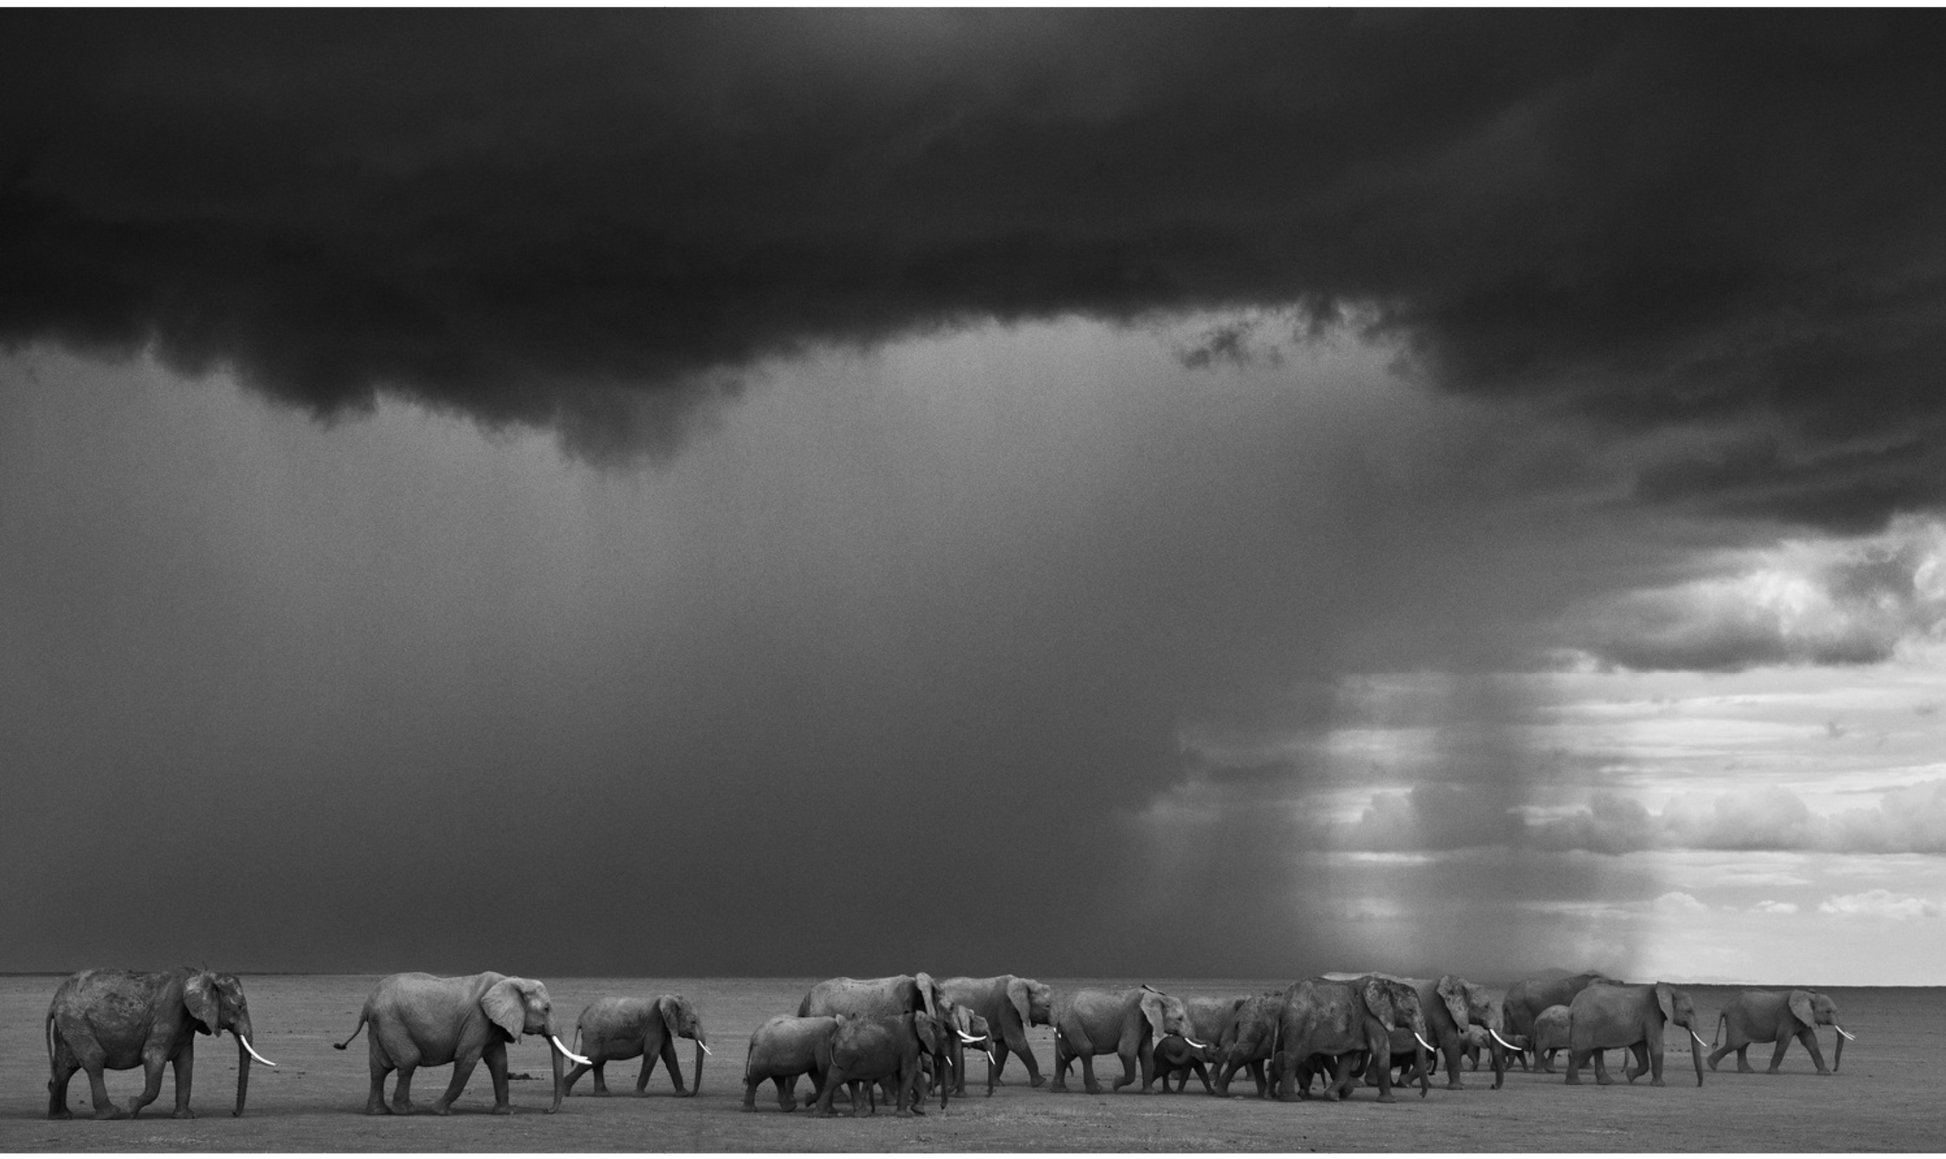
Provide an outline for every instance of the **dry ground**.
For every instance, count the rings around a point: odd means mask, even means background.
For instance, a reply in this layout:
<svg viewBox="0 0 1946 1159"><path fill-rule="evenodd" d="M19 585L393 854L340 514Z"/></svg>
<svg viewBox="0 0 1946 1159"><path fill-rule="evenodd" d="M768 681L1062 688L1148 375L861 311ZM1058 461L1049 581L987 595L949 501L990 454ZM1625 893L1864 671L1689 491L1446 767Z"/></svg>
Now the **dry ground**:
<svg viewBox="0 0 1946 1159"><path fill-rule="evenodd" d="M715 1050L697 1099L674 1099L659 1069L645 1098L631 1097L639 1062L610 1064L610 1087L630 1095L569 1098L561 1114L549 1117L546 1047L529 1038L511 1049L510 1068L538 1078L513 1084L514 1117L490 1117L491 1087L481 1067L452 1117L368 1118L362 1114L368 1082L363 1037L343 1054L329 1045L352 1029L373 976L258 976L244 979L261 1048L280 1068L254 1068L247 1116L233 1119L234 1045L200 1042L193 1122L169 1119L172 1085L138 1121L93 1122L82 1075L71 1086L74 1121L46 1121L44 1014L58 977L0 977L0 1147L8 1150L385 1151L809 1151L1360 1150L1411 1151L1946 1150L1946 1119L1938 1051L1946 1025L1946 990L1833 990L1854 1042L1839 1076L1818 1077L1800 1047L1793 1046L1780 1076L1734 1074L1734 1055L1698 1089L1671 1034L1668 1086L1566 1087L1560 1077L1514 1072L1501 1092L1489 1090L1491 1075L1467 1075L1468 1088L1379 1106L1369 1090L1344 1103L1275 1103L1244 1097L1055 1094L1027 1088L1017 1059L991 1100L977 1094L921 1117L814 1120L801 1111L783 1115L762 1091L756 1114L741 1111L741 1065L748 1034L771 1013L791 1013L811 979L558 979L548 983L567 1024L587 1001L606 994L686 993L700 1006ZM1270 983L1155 979L1175 993L1242 993ZM1691 991L1710 1021L1732 989L1695 986ZM140 1087L140 1073L110 1073L109 1090L118 1103ZM422 1099L440 1091L449 1071L432 1067L414 1083ZM1051 1033L1039 1027L1032 1036L1044 1068L1052 1061ZM1056 985L1125 984L1127 980L1047 980ZM1119 1062L1107 1057L1102 1074L1118 1075ZM969 1088L984 1089L982 1061Z"/></svg>

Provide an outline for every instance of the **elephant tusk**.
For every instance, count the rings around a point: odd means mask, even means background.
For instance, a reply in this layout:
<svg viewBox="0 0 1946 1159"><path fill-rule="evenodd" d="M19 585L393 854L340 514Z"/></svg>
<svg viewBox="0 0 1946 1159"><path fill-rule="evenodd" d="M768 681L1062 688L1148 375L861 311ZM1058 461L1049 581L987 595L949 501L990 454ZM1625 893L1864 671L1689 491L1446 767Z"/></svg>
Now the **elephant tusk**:
<svg viewBox="0 0 1946 1159"><path fill-rule="evenodd" d="M1194 1039L1184 1036L1184 1040L1191 1046L1197 1049L1208 1049L1205 1044Z"/></svg>
<svg viewBox="0 0 1946 1159"><path fill-rule="evenodd" d="M704 1041L697 1039L696 1042L699 1048L707 1055L713 1056L713 1052Z"/></svg>
<svg viewBox="0 0 1946 1159"><path fill-rule="evenodd" d="M963 1043L977 1045L985 1040L969 1035L963 1031L956 1031Z"/></svg>
<svg viewBox="0 0 1946 1159"><path fill-rule="evenodd" d="M1491 1036L1508 1050L1518 1052L1519 1048L1517 1048L1510 1043L1495 1030L1489 1029Z"/></svg>
<svg viewBox="0 0 1946 1159"><path fill-rule="evenodd" d="M251 1056L259 1063L273 1068L278 1065L265 1058L255 1050L248 1038L239 1036L239 1040Z"/></svg>
<svg viewBox="0 0 1946 1159"><path fill-rule="evenodd" d="M1437 1054L1437 1048L1436 1048L1415 1031L1414 1036L1419 1043L1427 1052Z"/></svg>
<svg viewBox="0 0 1946 1159"><path fill-rule="evenodd" d="M1687 1031L1698 1046L1707 1049L1708 1045L1701 1040L1694 1030L1686 1027Z"/></svg>
<svg viewBox="0 0 1946 1159"><path fill-rule="evenodd" d="M1856 1037L1843 1029L1834 1024L1834 1028L1842 1037L1848 1041L1855 1041Z"/></svg>
<svg viewBox="0 0 1946 1159"><path fill-rule="evenodd" d="M578 1065L585 1066L593 1066L591 1060L574 1053L561 1043L557 1036L550 1035L550 1040L553 1044L564 1056Z"/></svg>

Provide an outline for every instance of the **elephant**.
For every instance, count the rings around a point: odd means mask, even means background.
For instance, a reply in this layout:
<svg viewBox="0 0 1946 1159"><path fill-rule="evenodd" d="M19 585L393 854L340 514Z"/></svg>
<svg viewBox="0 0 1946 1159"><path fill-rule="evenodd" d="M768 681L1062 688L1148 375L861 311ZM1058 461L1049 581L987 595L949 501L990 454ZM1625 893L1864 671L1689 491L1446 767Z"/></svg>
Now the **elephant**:
<svg viewBox="0 0 1946 1159"><path fill-rule="evenodd" d="M1492 1041L1489 1053L1494 1073L1493 1089L1501 1089L1506 1067L1504 1050L1513 1050L1512 1044L1497 1038L1505 1010L1485 988L1454 975L1444 975L1437 979L1415 983L1420 1006L1424 1015L1429 1038L1446 1062L1449 1089L1462 1089L1464 1085L1460 1073L1460 1058L1466 1047L1466 1032L1474 1027L1485 1030Z"/></svg>
<svg viewBox="0 0 1946 1159"><path fill-rule="evenodd" d="M1569 1004L1575 996L1590 985L1603 984L1618 984L1616 980L1596 972L1585 973L1553 979L1529 979L1517 982L1509 989L1503 1001L1503 1025L1500 1032L1508 1036L1519 1035L1532 1036L1534 1019L1549 1006ZM1544 1073L1553 1073L1552 1062L1535 1053L1535 1067ZM1526 1067L1526 1054L1522 1052L1519 1061Z"/></svg>
<svg viewBox="0 0 1946 1159"><path fill-rule="evenodd" d="M991 1050L993 1061L989 1075L989 1095L996 1084L1010 1054L1019 1055L1028 1071L1030 1086L1038 1088L1046 1083L1025 1034L1034 1025L1052 1026L1053 989L1035 980L1007 974L986 978L953 977L939 984L939 990L947 999L984 1019L992 1032ZM964 1097L964 1073L955 1076L956 1094Z"/></svg>
<svg viewBox="0 0 1946 1159"><path fill-rule="evenodd" d="M1464 1042L1462 1051L1467 1063L1467 1070L1478 1072L1482 1052L1490 1052L1492 1041L1484 1027L1476 1026L1468 1026L1463 1036ZM1511 1052L1520 1050L1516 1040L1510 1040L1505 1049Z"/></svg>
<svg viewBox="0 0 1946 1159"><path fill-rule="evenodd" d="M813 986L800 1003L798 1017L846 1015L856 1017L889 1017L909 1012L918 1012L937 1017L942 999L939 987L927 973L864 980L841 977L828 979Z"/></svg>
<svg viewBox="0 0 1946 1159"><path fill-rule="evenodd" d="M572 1094L574 1084L592 1069L595 1095L608 1095L604 1072L606 1062L642 1057L645 1061L636 1081L636 1094L642 1095L658 1059L664 1064L677 1096L692 1096L699 1091L705 1056L710 1053L702 1023L693 1005L680 995L665 994L653 999L616 997L603 998L583 1009L577 1021L575 1046L586 1053L592 1066L576 1063L563 1079L564 1094ZM695 1085L685 1090L674 1043L676 1037L691 1038L695 1043Z"/></svg>
<svg viewBox="0 0 1946 1159"><path fill-rule="evenodd" d="M1281 1018L1284 995L1282 991L1268 991L1245 998L1239 1002L1218 1038L1220 1064L1215 1083L1217 1094L1227 1097L1231 1080L1237 1070L1247 1068L1256 1085L1258 1098L1265 1097L1269 1089L1264 1066L1273 1059L1277 1032Z"/></svg>
<svg viewBox="0 0 1946 1159"><path fill-rule="evenodd" d="M1597 1084L1612 1084L1599 1052L1605 1048L1629 1048L1635 1051L1636 1064L1625 1073L1630 1083L1646 1070L1652 1072L1652 1086L1662 1086L1663 1028L1671 1021L1688 1031L1698 1087L1703 1084L1703 1045L1694 1028L1695 1010L1688 993L1660 982L1650 985L1601 985L1584 988L1570 1003L1570 1053L1566 1082L1579 1085L1579 1070L1593 1055Z"/></svg>
<svg viewBox="0 0 1946 1159"><path fill-rule="evenodd" d="M1090 1095L1103 1093L1093 1074L1093 1056L1112 1053L1120 1056L1125 1073L1113 1084L1116 1091L1134 1082L1139 1071L1143 1093L1149 1093L1153 1079L1153 1042L1172 1033L1190 1038L1187 1012L1182 1001L1147 985L1119 992L1084 988L1060 998L1054 1010L1055 1040L1055 1074L1050 1090L1067 1092L1065 1078L1069 1064L1079 1059L1085 1088Z"/></svg>
<svg viewBox="0 0 1946 1159"><path fill-rule="evenodd" d="M1281 1097L1290 1098L1299 1066L1317 1054L1338 1055L1336 1075L1326 1087L1326 1093L1348 1098L1354 1066L1352 1056L1363 1051L1379 1068L1379 1102L1394 1102L1388 1068L1383 1063L1390 1058L1390 1031L1396 1028L1410 1029L1422 1050L1432 1053L1425 1039L1426 1023L1414 985L1380 975L1367 975L1351 981L1311 980L1298 982L1286 991L1278 1032L1277 1061ZM1418 1060L1421 1094L1424 1098L1430 1086L1423 1058Z"/></svg>
<svg viewBox="0 0 1946 1159"><path fill-rule="evenodd" d="M813 1087L812 1102L823 1091L831 1062L831 1042L842 1019L831 1016L799 1017L785 1015L770 1018L752 1034L746 1055L744 1111L755 1111L755 1090L766 1079L773 1081L781 1109L788 1113L797 1107L793 1087L798 1076L809 1074Z"/></svg>
<svg viewBox="0 0 1946 1159"><path fill-rule="evenodd" d="M943 1006L954 1033L950 1037L950 1056L954 1094L964 1096L964 1078L966 1071L965 1050L968 1045L979 1046L987 1058L987 1097L990 1097L997 1080L997 1068L994 1051L996 1045L988 1021L982 1016L969 1008L947 999ZM949 1081L943 1076L935 1076L935 1081Z"/></svg>
<svg viewBox="0 0 1946 1159"><path fill-rule="evenodd" d="M1534 1020L1531 1044L1538 1059L1544 1052L1550 1061L1557 1050L1569 1048L1571 1035L1571 1009L1566 1005L1554 1005L1541 1012Z"/></svg>
<svg viewBox="0 0 1946 1159"><path fill-rule="evenodd" d="M1180 1035L1171 1034L1157 1040L1152 1049L1156 1077L1159 1081L1159 1093L1171 1094L1170 1077L1177 1077L1176 1094L1183 1090L1192 1071L1199 1078L1208 1094L1216 1094L1207 1067L1218 1059L1218 1048L1212 1044L1201 1042L1194 1043Z"/></svg>
<svg viewBox="0 0 1946 1159"><path fill-rule="evenodd" d="M352 1033L333 1047L343 1051L369 1023L370 1086L366 1114L411 1114L410 1083L418 1066L454 1065L448 1090L432 1104L433 1112L445 1116L462 1092L477 1062L486 1061L494 1091L493 1114L510 1114L506 1047L524 1034L544 1035L549 1043L553 1077L553 1101L546 1113L558 1112L564 1093L563 1062L592 1067L592 1062L562 1045L547 989L541 982L489 972L463 977L438 977L423 973L401 973L382 978L368 998ZM385 1103L384 1079L396 1068L399 1075L392 1104Z"/></svg>
<svg viewBox="0 0 1946 1159"><path fill-rule="evenodd" d="M240 981L233 975L181 967L168 973L86 969L64 980L53 995L44 1026L50 1069L48 1118L71 1119L66 1096L75 1070L87 1072L96 1119L133 1118L159 1095L165 1063L174 1065L176 1119L194 1118L190 1108L195 1036L230 1031L238 1044L237 1092L233 1116L243 1115L252 1060L276 1066L254 1050L252 1024ZM103 1077L104 1069L125 1070L139 1066L145 1071L145 1089L122 1111L108 1098Z"/></svg>
<svg viewBox="0 0 1946 1159"><path fill-rule="evenodd" d="M895 1112L924 1114L920 1105L921 1055L931 1055L935 1075L944 1075L952 1029L944 1020L927 1014L909 1012L893 1017L848 1017L841 1020L830 1040L829 1066L813 1113L828 1117L836 1090L849 1084L853 1118L859 1114L858 1086L895 1078ZM937 1085L942 1110L946 1107L949 1091L943 1076Z"/></svg>
<svg viewBox="0 0 1946 1159"><path fill-rule="evenodd" d="M1767 1073L1776 1074L1793 1037L1804 1044L1821 1076L1838 1070L1845 1041L1855 1038L1840 1026L1834 1001L1825 994L1805 989L1794 989L1785 993L1756 990L1744 990L1723 1008L1712 1044L1727 1033L1724 1045L1710 1053L1707 1061L1713 1071L1722 1057L1733 1050L1738 1054L1738 1073L1755 1073L1748 1063L1747 1050L1751 1043L1777 1043ZM1814 1029L1819 1025L1831 1025L1836 1032L1833 1061L1827 1070Z"/></svg>

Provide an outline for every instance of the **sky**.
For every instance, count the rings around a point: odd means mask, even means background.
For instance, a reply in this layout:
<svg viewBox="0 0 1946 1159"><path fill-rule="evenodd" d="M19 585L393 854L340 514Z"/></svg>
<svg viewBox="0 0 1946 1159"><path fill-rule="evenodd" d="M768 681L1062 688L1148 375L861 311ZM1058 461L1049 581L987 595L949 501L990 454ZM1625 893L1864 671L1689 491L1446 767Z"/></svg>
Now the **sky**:
<svg viewBox="0 0 1946 1159"><path fill-rule="evenodd" d="M1669 981L1946 985L1946 391L1946 70L1937 13L1329 11L0 12L0 17L0 544L0 759L11 838L0 846L0 971L206 961L237 970L790 975L1295 976L1360 968L1505 982L1553 967Z"/></svg>

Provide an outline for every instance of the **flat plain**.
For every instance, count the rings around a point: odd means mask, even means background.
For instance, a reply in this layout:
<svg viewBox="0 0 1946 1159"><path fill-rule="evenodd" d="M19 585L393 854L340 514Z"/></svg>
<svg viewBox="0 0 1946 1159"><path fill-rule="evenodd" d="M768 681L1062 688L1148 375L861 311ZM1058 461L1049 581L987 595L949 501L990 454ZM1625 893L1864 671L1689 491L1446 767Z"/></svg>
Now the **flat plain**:
<svg viewBox="0 0 1946 1159"><path fill-rule="evenodd" d="M1946 989L1829 989L1853 1034L1840 1074L1819 1077L1801 1047L1793 1044L1779 1075L1734 1073L1733 1054L1697 1088L1687 1053L1670 1030L1664 1089L1637 1084L1565 1086L1562 1076L1516 1071L1494 1092L1489 1071L1467 1073L1465 1090L1409 1091L1383 1106L1367 1088L1344 1103L1259 1101L1242 1075L1228 1100L1206 1097L1194 1083L1184 1095L1082 1094L1076 1073L1065 1096L1029 1087L1018 1060L1008 1062L1004 1085L986 1099L983 1059L971 1065L970 1097L917 1117L816 1118L780 1112L766 1085L752 1114L742 1110L742 1063L749 1035L767 1016L793 1012L812 978L567 978L546 980L564 1027L596 997L682 992L699 1005L713 1049L698 1098L676 1099L659 1067L644 1098L633 1096L639 1061L609 1064L610 1098L586 1097L589 1079L551 1116L547 1047L531 1037L510 1048L510 1070L535 1076L512 1084L513 1117L490 1116L491 1086L481 1067L450 1116L368 1117L362 1114L369 1082L363 1036L345 1053L330 1046L351 1031L376 975L244 976L260 1050L280 1067L255 1067L245 1117L233 1119L235 1044L199 1040L192 1122L172 1120L172 1076L158 1101L134 1121L93 1122L83 1075L70 1086L71 1122L45 1119L47 1067L43 1017L59 976L0 976L0 1148L11 1151L767 1151L1621 1151L1946 1151L1946 1116L1938 1051L1946 1036ZM1176 994L1241 994L1279 986L1275 979L1043 979L1057 988L1150 982ZM1742 987L1688 986L1711 1032L1722 1003ZM110 1095L120 1104L141 1088L141 1073L109 1072ZM414 1083L422 1100L442 1089L450 1070L430 1067ZM1052 1067L1052 1032L1037 1027L1030 1037L1044 1071ZM1104 1086L1121 1072L1117 1059L1097 1059ZM1751 1047L1752 1066L1768 1066L1768 1047ZM679 1053L686 1075L695 1055L686 1041ZM1829 1061L1832 1034L1820 1035Z"/></svg>

